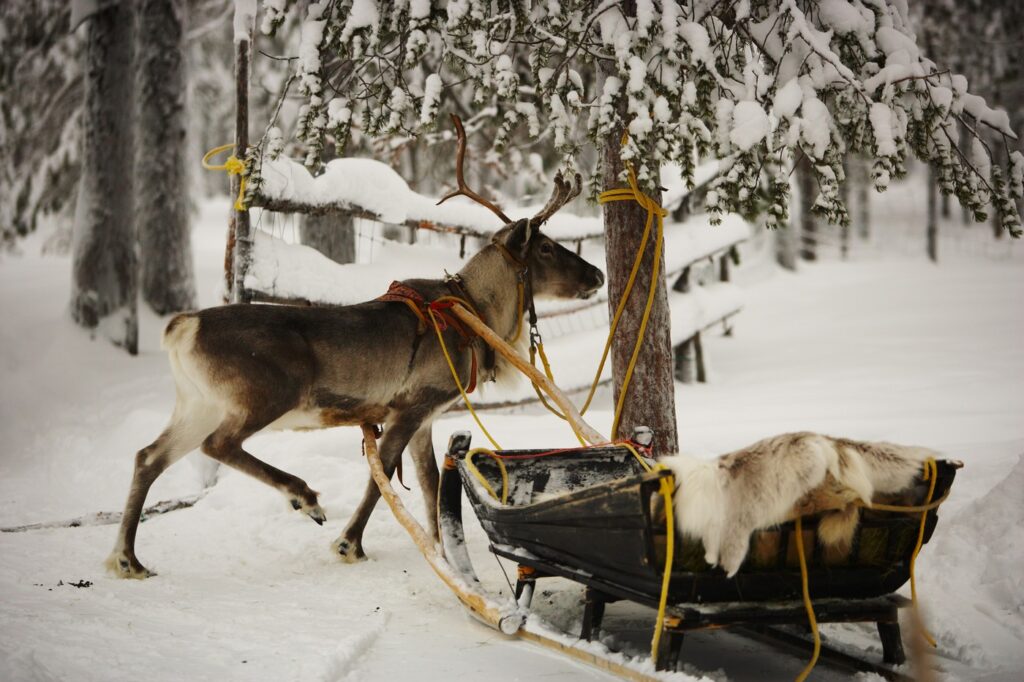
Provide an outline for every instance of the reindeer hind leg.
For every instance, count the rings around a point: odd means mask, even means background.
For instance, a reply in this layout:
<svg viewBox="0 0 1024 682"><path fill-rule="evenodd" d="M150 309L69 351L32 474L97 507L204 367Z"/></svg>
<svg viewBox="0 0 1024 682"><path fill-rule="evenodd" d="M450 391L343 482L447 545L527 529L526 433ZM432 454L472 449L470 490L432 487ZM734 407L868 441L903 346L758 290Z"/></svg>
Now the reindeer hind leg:
<svg viewBox="0 0 1024 682"><path fill-rule="evenodd" d="M156 575L140 563L135 554L135 541L139 522L147 494L154 481L171 465L199 446L205 437L211 433L216 425L216 419L210 416L217 411L206 407L186 412L179 403L170 423L156 440L136 454L133 476L115 547L105 562L108 570L119 577L126 578L142 579Z"/></svg>

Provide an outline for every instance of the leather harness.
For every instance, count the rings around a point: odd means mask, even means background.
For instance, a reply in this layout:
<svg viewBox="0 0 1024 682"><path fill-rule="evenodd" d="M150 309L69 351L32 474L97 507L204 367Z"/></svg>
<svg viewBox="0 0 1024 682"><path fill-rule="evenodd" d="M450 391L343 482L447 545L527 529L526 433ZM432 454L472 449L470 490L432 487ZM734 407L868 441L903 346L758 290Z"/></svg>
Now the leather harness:
<svg viewBox="0 0 1024 682"><path fill-rule="evenodd" d="M487 320L480 314L477 306L467 290L461 277L457 274L445 276L444 282L452 292L452 297L429 301L416 289L401 281L393 281L387 292L375 300L387 302L400 302L406 305L418 319L417 333L422 336L431 326L431 319L436 320L438 328L442 331L450 328L460 336L459 351L469 350L471 354L471 374L467 394L472 393L477 385L478 365L475 344L478 335L462 323L451 311L458 299L466 302L471 311L487 325ZM518 284L523 287L523 298L528 301L531 329L535 328L536 320L532 291L532 282L528 267L502 244L494 240L493 243L511 265L517 268ZM484 343L484 368L492 371L495 366L495 350Z"/></svg>

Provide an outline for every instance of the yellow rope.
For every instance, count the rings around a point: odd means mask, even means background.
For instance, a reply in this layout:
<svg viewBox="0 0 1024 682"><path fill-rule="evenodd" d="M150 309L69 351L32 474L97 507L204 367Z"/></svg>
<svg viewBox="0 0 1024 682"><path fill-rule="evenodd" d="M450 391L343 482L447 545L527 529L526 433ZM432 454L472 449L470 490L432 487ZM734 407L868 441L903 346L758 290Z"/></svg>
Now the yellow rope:
<svg viewBox="0 0 1024 682"><path fill-rule="evenodd" d="M600 378L607 360L613 338L635 282L650 235L652 224L649 214L637 253L635 257L627 283L616 309L611 322L609 332L595 376L580 414L585 414L591 403L600 382ZM612 201L628 200L633 198L632 190L620 189L607 190L599 196L599 203L603 204ZM619 196L623 192L627 192L629 194ZM631 167L627 165L628 170L632 173Z"/></svg>
<svg viewBox="0 0 1024 682"><path fill-rule="evenodd" d="M922 634L926 640L933 648L937 646L936 641L924 626L920 615L917 598L915 572L914 573L916 559L922 547L926 524L928 509L922 512L918 536L915 548L912 555L909 568L912 599L912 607L918 615L918 621L922 623L921 628ZM937 479L937 464L933 458L928 458L924 464L924 480L930 481L929 492L924 504L926 508L931 502L935 490Z"/></svg>
<svg viewBox="0 0 1024 682"><path fill-rule="evenodd" d="M869 509L899 512L922 512L917 540L911 558L909 568L912 607L917 614L919 622L924 623L920 616L917 598L915 572L915 563L923 544L928 512L938 507L948 497L948 493L938 500L932 501L937 481L937 462L932 458L927 458L924 463L923 480L930 482L928 494L923 505L906 506L874 504L870 505ZM800 564L803 599L814 640L814 650L811 661L796 679L796 682L803 682L815 666L819 656L821 643L817 623L809 593L808 574L803 544L802 525L802 517L797 517L795 521L797 550ZM932 647L936 647L936 640L921 624L922 636Z"/></svg>
<svg viewBox="0 0 1024 682"><path fill-rule="evenodd" d="M645 471L649 472L653 471L652 467L644 460L632 444L627 441L623 441L616 444L622 446L629 450ZM658 464L658 468L662 468L662 466Z"/></svg>
<svg viewBox="0 0 1024 682"><path fill-rule="evenodd" d="M447 362L456 385L471 415L496 450L502 449L482 423L475 411L464 389L461 381L455 368L443 338L437 319L436 314L432 309L428 308L427 310L444 355Z"/></svg>
<svg viewBox="0 0 1024 682"><path fill-rule="evenodd" d="M601 204L616 201L635 201L647 211L647 218L640 246L624 292L621 298L611 325L600 365L585 406L584 410L588 407L595 391L620 317L633 286L646 248L652 222L656 220L657 228L651 280L648 295L633 351L621 387L613 418L612 437L616 437L629 386L642 346L647 325L649 321L657 288L663 242L664 218L669 213L653 199L640 190L631 164L626 163L630 188L619 188L603 192L598 199Z"/></svg>
<svg viewBox="0 0 1024 682"><path fill-rule="evenodd" d="M674 478L671 474L660 479L660 492L664 501L666 517L666 553L662 579L662 585L656 621L651 646L651 661L656 661L665 618L665 614L671 576L671 571L674 555L674 542L675 526L673 502L674 486ZM662 470L667 468L663 465L658 464L657 469ZM634 450L634 454L640 459L638 454ZM641 460L641 464L647 465Z"/></svg>
<svg viewBox="0 0 1024 682"><path fill-rule="evenodd" d="M207 152L202 159L202 165L204 169L211 170L224 170L230 175L240 175L239 193L234 204L235 211L241 211L245 210L244 199L247 179L245 162L233 154L229 156L223 164L217 165L213 165L209 163L210 158L216 155L235 147L233 143L217 147Z"/></svg>
<svg viewBox="0 0 1024 682"><path fill-rule="evenodd" d="M803 600L814 642L814 648L811 660L801 673L796 677L796 682L804 682L815 666L820 654L821 642L812 602L809 595L808 572L803 542L802 525L802 517L797 517L795 522L797 550L801 572L801 579Z"/></svg>
<svg viewBox="0 0 1024 682"><path fill-rule="evenodd" d="M596 445L596 443L589 443L579 430L575 422L570 419L555 407L550 404L538 385L534 382L531 382L533 388L541 403L550 413L569 424L580 444L585 447L589 444ZM530 364L536 368L536 358L539 353L546 377L554 384L555 380L550 365L550 363L543 348L543 343L539 342L535 346L531 343L530 352Z"/></svg>
<svg viewBox="0 0 1024 682"><path fill-rule="evenodd" d="M505 464L497 454L490 450L480 448L469 451L465 457L466 466L474 476L495 500L499 500L503 505L507 504L507 498L509 487L507 470ZM478 454L485 454L491 457L498 465L502 479L502 494L500 498L495 492L493 488L481 473L472 461L473 457Z"/></svg>

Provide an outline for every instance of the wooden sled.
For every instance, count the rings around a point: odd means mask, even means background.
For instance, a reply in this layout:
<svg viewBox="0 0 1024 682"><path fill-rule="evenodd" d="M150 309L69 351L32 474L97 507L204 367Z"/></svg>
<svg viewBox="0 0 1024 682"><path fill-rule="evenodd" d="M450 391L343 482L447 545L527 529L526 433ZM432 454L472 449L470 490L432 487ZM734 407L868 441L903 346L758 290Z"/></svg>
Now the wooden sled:
<svg viewBox="0 0 1024 682"><path fill-rule="evenodd" d="M550 576L565 578L586 586L581 640L589 640L599 629L606 604L623 600L658 608L666 542L664 519L657 518L659 480L670 472L645 470L630 450L620 445L550 453L534 450L499 451L508 481L492 457L472 456L468 432L451 437L440 489L439 518L447 554L463 575L476 580L462 541L461 495L463 490L489 539L491 552L520 565L516 596L521 607L528 610L535 580ZM742 633L794 647L801 639L772 628L779 625L806 625L793 522L755 534L747 561L733 578L705 563L702 543L690 539L677 544L670 579L667 615L656 661L658 670L675 669L684 633L700 629L743 628ZM921 513L864 510L848 556L825 556L815 538L817 519L809 516L802 521L810 592L818 622L876 622L883 650L883 666L828 649L822 659L899 679L889 665L905 662L897 614L909 601L893 593L910 578L910 562L917 542ZM944 496L952 484L959 462L940 461L934 499ZM928 511L923 542L929 541L937 522L937 510ZM929 487L919 480L910 496L923 504ZM493 491L505 490L508 499L502 505L480 481L479 475Z"/></svg>

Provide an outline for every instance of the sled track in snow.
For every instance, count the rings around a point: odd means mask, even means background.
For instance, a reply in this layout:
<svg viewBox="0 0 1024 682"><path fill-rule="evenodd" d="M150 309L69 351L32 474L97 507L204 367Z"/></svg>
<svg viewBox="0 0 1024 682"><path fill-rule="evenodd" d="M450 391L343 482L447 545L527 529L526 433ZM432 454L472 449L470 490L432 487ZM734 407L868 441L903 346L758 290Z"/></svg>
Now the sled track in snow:
<svg viewBox="0 0 1024 682"><path fill-rule="evenodd" d="M68 520L51 522L42 522L17 526L0 528L0 532L7 533L16 533L40 530L92 526L112 525L120 522L123 512L95 512ZM151 517L165 514L175 511L192 507L208 493L209 487L195 495L160 501L144 509L142 515L142 522Z"/></svg>

